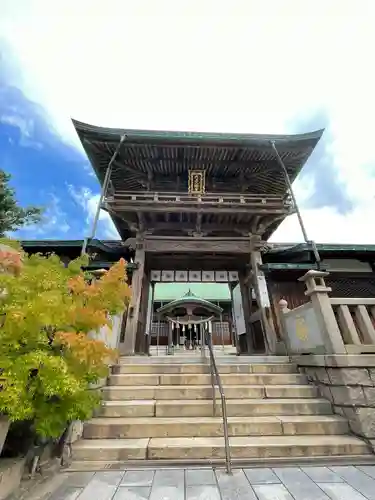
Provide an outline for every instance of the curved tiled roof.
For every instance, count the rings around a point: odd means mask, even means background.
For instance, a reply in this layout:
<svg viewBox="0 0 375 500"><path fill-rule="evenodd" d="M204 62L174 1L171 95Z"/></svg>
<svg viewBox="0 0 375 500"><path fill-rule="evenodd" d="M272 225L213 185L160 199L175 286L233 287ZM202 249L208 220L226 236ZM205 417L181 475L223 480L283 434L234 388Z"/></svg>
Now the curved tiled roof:
<svg viewBox="0 0 375 500"><path fill-rule="evenodd" d="M100 183L103 184L108 165L112 160L112 169L109 188L110 193L146 191L152 179L152 190L158 192L168 192L177 191L188 192L188 171L196 169L204 170L212 185L210 191L235 193L245 185L244 193L256 195L284 197L287 191L284 175L270 143L274 143L292 182L297 176L321 137L324 130L318 130L310 133L294 135L215 133L160 131L125 129L100 127L73 120L77 132ZM113 220L123 239L129 236L129 227L113 212ZM120 147L120 140L125 137Z"/></svg>
<svg viewBox="0 0 375 500"><path fill-rule="evenodd" d="M164 305L157 310L158 313L163 313L185 305L190 304L199 305L213 312L220 314L223 310L222 308L218 306L207 300L201 298L196 295L190 290L183 296L168 303L168 304Z"/></svg>
<svg viewBox="0 0 375 500"><path fill-rule="evenodd" d="M244 175L254 181L251 188L252 194L273 195L285 194L286 188L284 177L271 146L273 140L293 182L321 137L324 130L318 130L310 133L294 135L281 135L181 132L140 130L99 127L73 120L74 125L99 180L102 184L109 163L122 137L126 136L114 163L111 179L114 190L143 190L148 176L152 174L168 177L171 173L182 175L192 168L205 170L208 175L227 182L239 175Z"/></svg>

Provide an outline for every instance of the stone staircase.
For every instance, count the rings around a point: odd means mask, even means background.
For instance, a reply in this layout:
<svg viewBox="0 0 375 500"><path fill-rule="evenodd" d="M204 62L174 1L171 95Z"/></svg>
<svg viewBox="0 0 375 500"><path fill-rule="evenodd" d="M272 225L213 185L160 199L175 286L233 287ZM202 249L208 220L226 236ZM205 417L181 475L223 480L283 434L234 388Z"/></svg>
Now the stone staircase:
<svg viewBox="0 0 375 500"><path fill-rule="evenodd" d="M98 415L84 425L83 438L74 444L72 450L73 468L101 468L117 462L155 463L154 462L191 464L223 461L225 454L220 398L217 392L217 416L213 416L212 392L209 363L196 354L179 356L137 357L123 357L113 369L107 385L103 390L103 401ZM307 457L355 457L372 455L365 442L349 434L348 423L342 416L333 415L330 401L320 398L316 390L287 358L282 356L239 357L222 354L216 357L218 367L227 400L228 425L232 460L252 463L276 460L300 460Z"/></svg>

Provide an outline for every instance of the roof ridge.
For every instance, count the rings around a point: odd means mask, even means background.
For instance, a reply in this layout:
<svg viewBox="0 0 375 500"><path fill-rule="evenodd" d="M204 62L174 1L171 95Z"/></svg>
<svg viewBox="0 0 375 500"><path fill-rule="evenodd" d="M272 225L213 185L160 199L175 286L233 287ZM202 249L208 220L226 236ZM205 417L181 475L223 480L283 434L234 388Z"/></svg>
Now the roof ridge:
<svg viewBox="0 0 375 500"><path fill-rule="evenodd" d="M293 141L314 139L318 141L321 137L325 129L323 128L310 132L298 134L262 134L235 132L218 132L186 131L157 130L145 129L132 129L109 127L104 127L90 124L76 120L72 118L72 122L78 133L85 132L99 135L100 134L118 136L125 134L134 137L145 138L149 136L159 139L166 139L170 138L179 139L192 139L211 140L220 142L221 140L238 141L245 140L257 142L267 142L271 140L280 141Z"/></svg>

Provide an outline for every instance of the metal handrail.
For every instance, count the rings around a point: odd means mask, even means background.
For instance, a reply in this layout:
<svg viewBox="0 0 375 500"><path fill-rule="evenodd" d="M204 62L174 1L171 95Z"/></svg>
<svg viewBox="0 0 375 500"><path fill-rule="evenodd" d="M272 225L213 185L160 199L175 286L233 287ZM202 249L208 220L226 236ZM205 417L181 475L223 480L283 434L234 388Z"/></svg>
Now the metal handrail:
<svg viewBox="0 0 375 500"><path fill-rule="evenodd" d="M212 345L212 338L210 333L206 330L204 336L207 341L206 343L208 347L210 360L210 368L212 389L213 407L213 416L216 416L216 399L215 382L219 390L221 401L223 424L224 436L225 448L226 470L228 474L232 474L229 439L228 424L227 415L226 400L221 380L216 363ZM202 349L206 348L202 344Z"/></svg>

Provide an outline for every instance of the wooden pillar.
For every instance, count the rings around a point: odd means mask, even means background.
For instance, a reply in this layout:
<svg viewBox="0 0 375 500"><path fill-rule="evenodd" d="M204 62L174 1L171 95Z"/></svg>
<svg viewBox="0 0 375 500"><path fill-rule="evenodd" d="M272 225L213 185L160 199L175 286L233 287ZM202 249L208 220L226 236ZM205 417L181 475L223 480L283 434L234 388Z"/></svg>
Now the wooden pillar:
<svg viewBox="0 0 375 500"><path fill-rule="evenodd" d="M140 302L138 323L136 337L135 349L135 353L146 353L147 348L146 344L147 316L147 312L149 300L150 290L150 284L148 275L144 272L142 281L141 286L141 297Z"/></svg>
<svg viewBox="0 0 375 500"><path fill-rule="evenodd" d="M147 309L147 313L146 336L146 351L149 356L150 354L150 350L152 334L152 327L154 311L154 306L155 286L155 282L151 281L150 283L151 289L151 296L149 296L148 304Z"/></svg>
<svg viewBox="0 0 375 500"><path fill-rule="evenodd" d="M167 353L168 355L172 355L174 353L173 342L173 341L172 322L168 320L168 342Z"/></svg>
<svg viewBox="0 0 375 500"><path fill-rule="evenodd" d="M128 355L134 355L135 351L136 340L140 316L141 298L143 281L145 264L145 253L143 241L136 241L136 249L134 262L138 265L138 268L134 270L132 277L132 295L129 307L124 342L121 354Z"/></svg>
<svg viewBox="0 0 375 500"><path fill-rule="evenodd" d="M230 308L228 316L229 318L229 322L232 340L232 345L236 346L236 351L239 355L239 351L237 334L233 309L233 282L229 282L228 284L231 298Z"/></svg>
<svg viewBox="0 0 375 500"><path fill-rule="evenodd" d="M265 276L259 267L262 263L261 251L253 244L250 253L253 282L256 298L260 313L261 322L265 338L265 346L267 354L276 354L276 347L277 339L272 320L269 296Z"/></svg>
<svg viewBox="0 0 375 500"><path fill-rule="evenodd" d="M245 332L246 338L246 345L248 353L253 353L254 349L254 343L251 335L250 322L250 294L249 289L244 277L244 276L239 275L239 281L241 292L243 310L245 323L246 333Z"/></svg>
<svg viewBox="0 0 375 500"><path fill-rule="evenodd" d="M235 343L236 351L237 355L241 354L240 353L239 336L237 331L236 318L234 310L234 301L233 286L233 282L229 282L229 287L231 299L231 305L230 312L232 320L232 327L233 335Z"/></svg>

